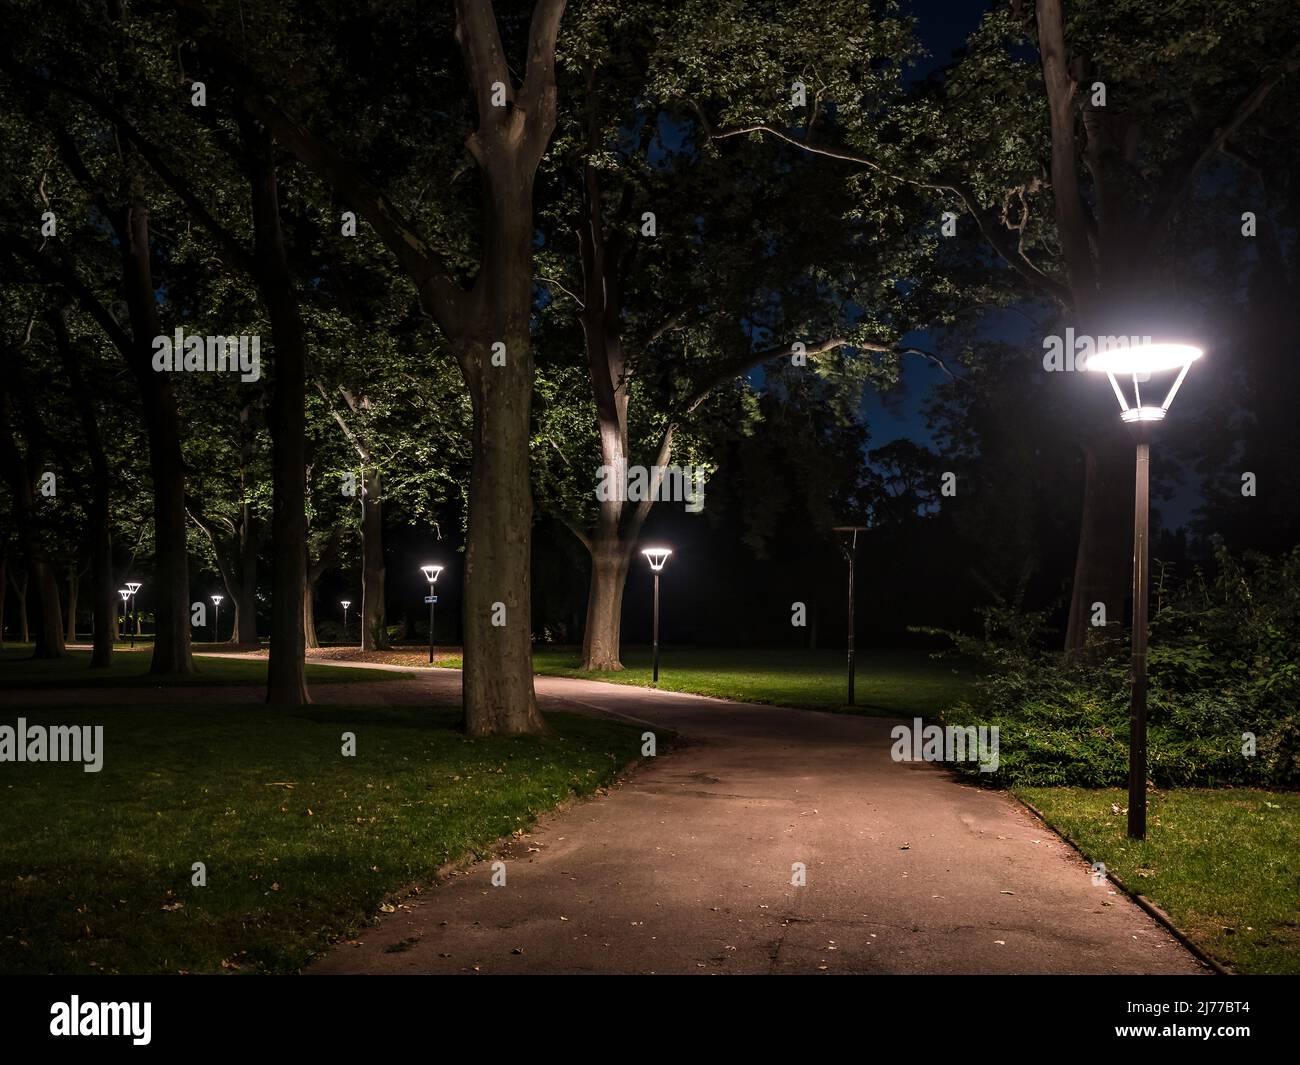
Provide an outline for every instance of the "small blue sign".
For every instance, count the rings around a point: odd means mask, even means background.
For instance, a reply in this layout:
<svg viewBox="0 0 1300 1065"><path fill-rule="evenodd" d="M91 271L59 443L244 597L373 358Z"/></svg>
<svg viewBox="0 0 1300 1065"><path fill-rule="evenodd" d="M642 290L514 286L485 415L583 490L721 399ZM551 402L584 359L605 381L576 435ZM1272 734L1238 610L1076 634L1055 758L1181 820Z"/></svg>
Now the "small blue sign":
<svg viewBox="0 0 1300 1065"><path fill-rule="evenodd" d="M424 600L425 604L436 604L437 600L437 596L426 596Z"/></svg>

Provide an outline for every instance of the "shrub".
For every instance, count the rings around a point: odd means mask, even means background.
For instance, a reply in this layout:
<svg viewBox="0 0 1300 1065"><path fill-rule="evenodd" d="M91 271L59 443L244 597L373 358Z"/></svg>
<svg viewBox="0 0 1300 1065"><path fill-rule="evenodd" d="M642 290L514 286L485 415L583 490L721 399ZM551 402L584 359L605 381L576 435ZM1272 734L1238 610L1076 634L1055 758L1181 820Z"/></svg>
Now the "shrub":
<svg viewBox="0 0 1300 1065"><path fill-rule="evenodd" d="M1244 784L1293 788L1300 783L1300 556L1299 548L1278 558L1252 554L1238 560L1219 549L1212 580L1199 571L1177 584L1161 576L1153 601L1148 662L1148 774L1161 786ZM1128 779L1129 645L1116 628L1097 633L1086 654L1074 660L1044 649L1045 616L1000 606L984 611L981 635L948 634L959 653L976 661L982 670L971 695L944 715L944 723L994 725L999 727L1000 770L993 774L975 774L982 783L1040 785L1118 786ZM1257 737L1254 757L1243 755L1244 733Z"/></svg>

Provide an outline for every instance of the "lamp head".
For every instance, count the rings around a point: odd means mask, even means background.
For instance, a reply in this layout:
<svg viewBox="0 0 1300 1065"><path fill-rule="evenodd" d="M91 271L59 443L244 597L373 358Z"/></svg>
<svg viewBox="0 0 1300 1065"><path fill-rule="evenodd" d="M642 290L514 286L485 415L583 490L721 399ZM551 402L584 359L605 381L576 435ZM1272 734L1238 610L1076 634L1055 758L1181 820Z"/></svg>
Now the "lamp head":
<svg viewBox="0 0 1300 1065"><path fill-rule="evenodd" d="M125 603L130 597L131 593L129 589L123 588L124 589L119 589L119 593Z"/></svg>
<svg viewBox="0 0 1300 1065"><path fill-rule="evenodd" d="M210 595L211 600L218 606L222 600L223 600L224 596L218 594Z"/></svg>
<svg viewBox="0 0 1300 1065"><path fill-rule="evenodd" d="M435 583L440 573L444 567L440 565L427 564L420 567L427 581L431 584Z"/></svg>
<svg viewBox="0 0 1300 1065"><path fill-rule="evenodd" d="M345 610L350 607L352 601L342 600L341 603Z"/></svg>
<svg viewBox="0 0 1300 1065"><path fill-rule="evenodd" d="M1118 346L1095 353L1086 359L1086 371L1106 374L1120 404L1122 420L1127 423L1143 423L1163 420L1192 363L1204 355L1201 348L1183 343L1148 342ZM1152 374L1172 372L1178 373L1160 406L1142 404L1141 385L1148 382ZM1131 378L1134 403L1131 405L1119 382L1120 377Z"/></svg>
<svg viewBox="0 0 1300 1065"><path fill-rule="evenodd" d="M127 582L126 587L131 595L134 595L138 591L142 584L138 582Z"/></svg>
<svg viewBox="0 0 1300 1065"><path fill-rule="evenodd" d="M642 553L647 559L652 570L657 573L663 570L667 558L673 551L669 548L665 547L652 547L643 549Z"/></svg>

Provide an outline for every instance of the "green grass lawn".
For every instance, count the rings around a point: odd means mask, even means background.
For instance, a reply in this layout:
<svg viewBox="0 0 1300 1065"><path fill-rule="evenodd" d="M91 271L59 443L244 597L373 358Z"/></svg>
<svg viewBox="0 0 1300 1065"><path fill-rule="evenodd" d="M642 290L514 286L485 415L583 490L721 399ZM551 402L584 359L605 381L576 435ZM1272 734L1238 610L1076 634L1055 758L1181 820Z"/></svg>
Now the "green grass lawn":
<svg viewBox="0 0 1300 1065"><path fill-rule="evenodd" d="M400 707L315 707L294 711L193 706L22 711L30 723L104 724L104 767L97 775L71 764L7 763L0 767L0 890L5 918L0 927L0 971L7 973L287 972L299 968L336 937L360 929L390 892L429 877L445 862L484 852L495 839L529 826L539 812L606 783L638 755L639 730L605 720L553 714L548 735L467 741L455 727L457 712ZM356 757L341 757L341 735L348 730L356 735ZM191 886L192 864L206 864L207 887ZM0 723L12 725L17 714L7 709Z"/></svg>
<svg viewBox="0 0 1300 1065"><path fill-rule="evenodd" d="M9 645L0 655L0 688L140 686L167 685L263 685L266 681L266 660L224 659L195 654L196 674L152 677L148 673L152 649L147 646L134 651L119 649L115 651L111 669L90 671L90 651L71 650L60 660L31 660L31 647ZM309 662L306 667L306 679L312 684L351 681L378 682L397 679L410 679L415 674L344 666L320 665Z"/></svg>
<svg viewBox="0 0 1300 1065"><path fill-rule="evenodd" d="M904 649L864 649L856 654L855 707L847 707L846 659L843 651L674 647L661 649L659 688L668 690L795 707L905 716L932 714L960 696L971 679L969 672L946 660L934 660L927 651ZM575 651L539 649L534 654L534 669L541 674L578 677L636 685L651 685L651 655L649 649L625 649L622 660L626 670L618 673L586 673L579 671L580 655Z"/></svg>
<svg viewBox="0 0 1300 1065"><path fill-rule="evenodd" d="M1126 838L1126 816L1112 812L1112 803L1124 810L1128 793L1117 789L1031 788L1016 791L1041 811L1053 827L1073 841L1091 861L1104 863L1124 884L1162 908L1185 934L1221 963L1245 973L1300 974L1300 794L1243 789L1176 789L1152 793L1148 805L1148 839L1137 843Z"/></svg>

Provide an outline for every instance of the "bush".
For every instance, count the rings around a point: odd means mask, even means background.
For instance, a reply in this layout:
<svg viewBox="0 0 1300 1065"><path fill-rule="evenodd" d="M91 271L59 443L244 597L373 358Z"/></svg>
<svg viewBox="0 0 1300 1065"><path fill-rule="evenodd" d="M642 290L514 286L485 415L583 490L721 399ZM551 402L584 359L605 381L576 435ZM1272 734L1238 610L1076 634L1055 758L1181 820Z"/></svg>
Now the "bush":
<svg viewBox="0 0 1300 1065"><path fill-rule="evenodd" d="M1162 576L1154 593L1148 662L1148 773L1161 786L1238 784L1295 788L1300 780L1300 548L1278 558L1250 554L1239 561L1219 549L1213 580L1198 572L1176 585ZM1129 645L1116 628L1101 632L1077 661L1043 649L1046 616L998 607L984 611L981 635L948 634L959 653L980 663L981 673L971 695L945 715L942 723L998 726L1001 764L997 774L975 774L982 783L1035 785L1120 786L1128 779ZM1245 733L1257 737L1254 756L1243 754Z"/></svg>

